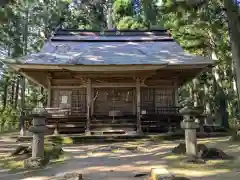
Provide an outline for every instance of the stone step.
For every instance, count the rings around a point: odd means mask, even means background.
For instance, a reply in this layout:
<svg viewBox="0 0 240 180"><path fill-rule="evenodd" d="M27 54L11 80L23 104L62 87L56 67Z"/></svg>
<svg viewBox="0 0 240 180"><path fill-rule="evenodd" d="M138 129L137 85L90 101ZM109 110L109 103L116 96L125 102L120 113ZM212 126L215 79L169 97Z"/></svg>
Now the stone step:
<svg viewBox="0 0 240 180"><path fill-rule="evenodd" d="M163 168L154 168L152 169L151 170L151 180L172 180L174 177L167 169Z"/></svg>

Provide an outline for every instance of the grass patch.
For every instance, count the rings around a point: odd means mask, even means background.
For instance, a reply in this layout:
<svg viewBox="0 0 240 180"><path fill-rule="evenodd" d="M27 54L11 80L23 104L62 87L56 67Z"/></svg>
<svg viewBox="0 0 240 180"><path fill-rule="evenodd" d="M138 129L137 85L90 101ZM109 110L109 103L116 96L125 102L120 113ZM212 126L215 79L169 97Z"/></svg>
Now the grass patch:
<svg viewBox="0 0 240 180"><path fill-rule="evenodd" d="M5 170L12 171L25 170L24 163L25 160L31 157L31 149L30 152L22 153L20 153L14 156L10 156L6 157L6 153L1 159L0 162L0 168L7 169ZM69 157L63 154L63 151L60 145L56 145L47 142L44 146L44 160L47 160L45 161L50 163L48 164L53 164L62 163L68 159L69 159Z"/></svg>
<svg viewBox="0 0 240 180"><path fill-rule="evenodd" d="M10 170L11 171L16 170L20 170L24 169L24 163L23 159L19 158L11 157L7 157L1 160L0 161L0 167L4 169Z"/></svg>
<svg viewBox="0 0 240 180"><path fill-rule="evenodd" d="M20 171L27 170L24 166L24 160L23 158L15 157L7 157L1 160L0 161L0 167L1 169L5 169L11 172L11 171L16 172ZM70 156L64 155L60 155L59 157L55 159L51 159L49 163L47 164L50 165L54 165L64 163L69 159L70 159Z"/></svg>
<svg viewBox="0 0 240 180"><path fill-rule="evenodd" d="M167 160L167 163L168 167L175 168L185 169L192 170L207 170L226 169L230 170L235 169L240 169L240 161L239 159L229 160L209 160L204 164L197 164L187 163L185 162L186 156L182 155L168 154L168 155L163 157L164 160Z"/></svg>
<svg viewBox="0 0 240 180"><path fill-rule="evenodd" d="M177 155L173 154L175 155L170 155L163 157L163 159L170 160L181 160L185 158L185 156L181 155Z"/></svg>
<svg viewBox="0 0 240 180"><path fill-rule="evenodd" d="M207 160L205 164L195 164L187 163L185 162L186 156L182 155L178 155L170 153L168 153L161 157L165 160L169 170L173 172L174 173L180 173L181 175L194 176L202 177L205 176L212 176L217 175L222 176L219 174L225 174L228 176L233 176L233 177L237 176L236 173L240 168L240 158L238 158L239 154L238 148L240 147L240 143L234 143L230 141L229 141L227 137L222 137L220 138L202 139L198 139L198 143L202 143L204 144L209 148L217 148L222 150L227 154L231 156L235 157L235 159L227 160L220 159L216 160ZM237 180L240 177L238 176Z"/></svg>
<svg viewBox="0 0 240 180"><path fill-rule="evenodd" d="M4 165L4 168L12 170L23 169L24 167L24 162L22 161L9 160L11 161L7 161L6 165Z"/></svg>
<svg viewBox="0 0 240 180"><path fill-rule="evenodd" d="M66 145L73 144L73 139L70 137L55 136L48 136L50 137L46 137L45 140L45 141L50 143L59 144Z"/></svg>

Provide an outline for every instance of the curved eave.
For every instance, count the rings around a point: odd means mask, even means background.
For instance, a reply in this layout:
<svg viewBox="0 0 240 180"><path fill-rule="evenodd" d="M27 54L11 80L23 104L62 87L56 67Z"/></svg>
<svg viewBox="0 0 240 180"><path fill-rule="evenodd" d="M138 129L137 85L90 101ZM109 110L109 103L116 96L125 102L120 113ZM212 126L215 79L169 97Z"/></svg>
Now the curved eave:
<svg viewBox="0 0 240 180"><path fill-rule="evenodd" d="M65 64L56 65L46 64L48 65L42 64L11 64L10 66L17 71L24 70L47 70L45 71L60 70L79 71L122 71L130 70L128 71L135 70L156 70L160 68L164 67L168 64L154 65L149 65L145 64L139 65L98 65L63 65Z"/></svg>
<svg viewBox="0 0 240 180"><path fill-rule="evenodd" d="M156 70L163 67L171 69L173 68L180 69L204 68L208 67L212 68L211 67L215 65L211 63L191 64L167 64L169 63L163 64L142 64L136 65L132 64L120 65L113 64L105 65L75 65L57 64L59 65L51 64L17 64L13 63L15 64L9 64L14 70L19 71L24 69L27 70L44 70L49 71L56 70L60 70L81 71L112 71L116 70L120 71L133 70Z"/></svg>
<svg viewBox="0 0 240 180"><path fill-rule="evenodd" d="M8 60L7 62L5 61L11 68L20 73L30 80L41 86L47 88L47 76L42 76L36 72L45 72L46 75L49 72L53 72L66 71L92 73L110 72L117 71L115 72L138 71L161 71L162 69L171 71L172 70L187 70L184 72L193 72L183 78L179 77L179 86L183 85L183 84L199 75L199 74L203 72L208 71L214 67L215 63L209 61L204 63L186 64L170 64L172 63L158 64L102 64L98 65L94 64L90 65L82 64L53 64L24 64L13 60L11 61Z"/></svg>

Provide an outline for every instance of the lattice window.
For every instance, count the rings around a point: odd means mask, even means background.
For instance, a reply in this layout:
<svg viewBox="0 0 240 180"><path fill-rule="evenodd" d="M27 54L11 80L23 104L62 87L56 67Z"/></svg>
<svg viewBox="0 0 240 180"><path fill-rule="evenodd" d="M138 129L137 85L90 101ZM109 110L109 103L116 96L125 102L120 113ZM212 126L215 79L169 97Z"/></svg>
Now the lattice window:
<svg viewBox="0 0 240 180"><path fill-rule="evenodd" d="M154 103L155 99L154 101L155 93L154 95L155 91L154 88L141 88L141 109L144 110L150 110L150 111L154 109Z"/></svg>
<svg viewBox="0 0 240 180"><path fill-rule="evenodd" d="M144 110L150 111L154 111L155 108L160 107L168 107L173 106L174 102L174 96L173 89L172 87L156 88L152 88L144 87L146 88L141 88L141 109Z"/></svg>
<svg viewBox="0 0 240 180"><path fill-rule="evenodd" d="M52 103L51 103L53 107L58 108L71 108L71 94L72 92L68 90L53 90L52 101Z"/></svg>
<svg viewBox="0 0 240 180"><path fill-rule="evenodd" d="M86 113L86 90L87 89L84 88L80 89L72 90L72 114L77 115L77 114Z"/></svg>
<svg viewBox="0 0 240 180"><path fill-rule="evenodd" d="M58 89L54 89L52 92L52 103L51 103L53 108L58 108L69 109L69 111L68 113L73 115L77 115L86 113L86 92L85 88L81 88L83 89L64 90Z"/></svg>
<svg viewBox="0 0 240 180"><path fill-rule="evenodd" d="M162 107L166 106L164 107L172 106L174 102L173 99L174 99L173 94L173 89L171 88L157 88L159 89L155 89L155 106L158 107Z"/></svg>

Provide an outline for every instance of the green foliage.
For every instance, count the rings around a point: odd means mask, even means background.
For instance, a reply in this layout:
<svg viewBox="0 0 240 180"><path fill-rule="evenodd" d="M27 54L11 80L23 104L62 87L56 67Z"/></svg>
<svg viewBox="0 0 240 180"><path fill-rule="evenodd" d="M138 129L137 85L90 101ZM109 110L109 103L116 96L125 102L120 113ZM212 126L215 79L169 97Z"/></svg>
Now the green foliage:
<svg viewBox="0 0 240 180"><path fill-rule="evenodd" d="M45 0L41 1L31 0L16 0L15 3L11 3L3 8L0 8L0 31L1 35L0 40L0 49L6 52L6 56L17 58L33 52L39 51L42 47L46 39L50 38L58 25L62 24L64 27L73 28L103 29L106 25L105 18L105 12L106 4L99 1L86 1L78 2L71 0ZM38 106L46 105L46 91L32 83L26 80L25 87L20 83L20 76L7 67L1 65L1 73L2 73L0 81L0 97L1 107L0 122L2 125L2 131L6 131L16 129L18 128L19 116L19 112L22 108L30 110ZM24 107L22 104L22 97L20 97L21 91L24 91L25 100ZM17 111L17 114L13 111Z"/></svg>
<svg viewBox="0 0 240 180"><path fill-rule="evenodd" d="M158 12L157 13L157 8L156 3L157 5L157 0L144 0L140 1L142 2L143 18L142 16L144 22L149 26L147 27L151 27L151 25L155 25L157 20L157 16Z"/></svg>
<svg viewBox="0 0 240 180"><path fill-rule="evenodd" d="M199 76L194 81L187 84L180 89L180 99L185 99L190 97L196 106L205 106L205 114L211 116L220 110L221 103L220 99L224 99L227 100L229 114L231 118L236 117L238 111L238 106L236 103L237 94L236 89L234 89L235 80L234 69L231 55L228 31L228 26L224 12L222 1L218 0L205 1L192 3L188 1L176 2L169 0L164 0L161 9L162 14L161 19L165 25L171 32L174 38L188 51L195 54L210 57L215 53L216 59L216 65L212 72L203 73Z"/></svg>
<svg viewBox="0 0 240 180"><path fill-rule="evenodd" d="M115 23L119 23L119 22L122 18L126 16L130 16L130 17L134 15L132 0L115 0L114 4L113 5L113 14Z"/></svg>
<svg viewBox="0 0 240 180"><path fill-rule="evenodd" d="M119 22L117 26L117 29L121 30L126 29L124 30L129 29L147 29L146 25L145 25L137 20L136 18L128 16L124 17L119 21Z"/></svg>
<svg viewBox="0 0 240 180"><path fill-rule="evenodd" d="M11 107L6 107L4 111L1 111L0 118L0 132L4 132L16 130L18 128L19 124L19 118L18 120L19 115L19 111L15 109L14 109Z"/></svg>
<svg viewBox="0 0 240 180"><path fill-rule="evenodd" d="M63 153L63 151L60 145L49 144L45 144L44 147L44 157L49 160L54 159L58 159Z"/></svg>
<svg viewBox="0 0 240 180"><path fill-rule="evenodd" d="M140 17L136 17L133 8L132 0L115 0L113 6L113 15L115 24L118 29L145 29L155 25L169 29L174 37L186 51L199 55L210 57L215 54L217 59L215 68L210 72L206 72L197 77L193 82L189 82L179 90L181 101L189 97L195 106L200 106L205 108L205 114L210 115L214 113L220 109L221 104L219 100L223 97L227 100L228 106L228 110L232 119L237 117L239 111L237 103L237 97L234 68L232 60L232 56L227 21L222 0L216 0L203 1L195 0L178 1L168 0L163 0L161 5L159 0L141 0L142 9ZM45 0L41 1L31 0L16 0L15 3L11 3L0 9L0 47L4 49L8 57L19 57L29 53L39 51L44 43L44 41L52 36L54 30L60 24L67 28L86 28L100 30L106 28L106 19L108 5L106 1L98 1L92 0L86 1L60 0ZM2 130L7 130L11 127L17 127L16 117L19 113L21 99L19 97L21 90L21 85L19 76L6 67L1 65L2 73L0 84L1 107L0 122L2 125ZM37 106L46 104L46 91L27 81L26 82L25 96L26 94L25 108L31 109Z"/></svg>

